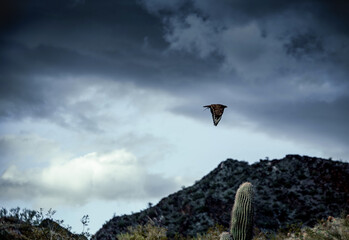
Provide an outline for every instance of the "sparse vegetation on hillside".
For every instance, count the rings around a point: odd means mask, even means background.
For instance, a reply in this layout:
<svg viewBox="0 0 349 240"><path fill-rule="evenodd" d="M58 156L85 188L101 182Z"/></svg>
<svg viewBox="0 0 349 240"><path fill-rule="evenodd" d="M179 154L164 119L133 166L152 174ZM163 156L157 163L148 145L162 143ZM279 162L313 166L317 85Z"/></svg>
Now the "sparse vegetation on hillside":
<svg viewBox="0 0 349 240"><path fill-rule="evenodd" d="M83 230L81 234L76 234L71 232L71 227L64 224L63 220L54 219L53 217L56 211L51 209L44 213L42 208L38 211L26 209L21 209L18 207L8 210L3 207L0 211L0 239L3 240L87 240L90 235L87 227L89 220L88 214L82 217L81 221L83 225Z"/></svg>
<svg viewBox="0 0 349 240"><path fill-rule="evenodd" d="M85 233L77 234L71 233L69 227L65 227L62 220L53 220L52 217L56 211L50 210L45 214L41 211L34 211L25 209L21 210L17 208L9 210L2 208L0 211L0 240L86 240L90 238ZM312 228L304 227L300 224L293 224L284 229L279 229L277 233L268 233L262 232L255 228L254 240L345 240L349 240L349 214L340 218L328 217L327 220L320 220L318 224ZM180 240L218 240L226 228L218 224L208 229L207 233L198 234L195 236L184 236L178 233L173 237L168 237L166 228L162 227L151 221L143 225L138 225L128 228L128 232L117 234L111 240L167 240L171 239ZM88 217L84 216L81 222L86 225L88 222Z"/></svg>
<svg viewBox="0 0 349 240"><path fill-rule="evenodd" d="M170 239L181 240L218 240L220 235L224 231L224 227L220 225L216 225L213 227L209 228L205 234L198 234L194 237L184 236L178 233L172 238L167 237L166 232L167 234L167 230L165 227L155 226L153 222L149 222L144 225L138 225L134 227L129 227L127 233L118 234L115 239L120 240L166 240Z"/></svg>
<svg viewBox="0 0 349 240"><path fill-rule="evenodd" d="M322 219L319 223L312 228L306 227L301 228L300 225L295 224L291 225L288 229L282 229L277 232L279 233L257 233L253 240L270 240L268 239L277 240L349 240L349 215L339 218L335 218L331 216L328 217L327 220Z"/></svg>
<svg viewBox="0 0 349 240"><path fill-rule="evenodd" d="M326 220L322 220L313 228L306 227L302 228L300 224L293 224L284 229L280 229L277 233L262 233L255 229L255 235L253 240L349 240L349 215L342 218L336 218L330 217ZM157 226L149 222L145 225L138 225L134 227L128 227L128 233L118 234L115 239L122 240L163 240L172 239L166 236L166 228ZM177 234L173 239L182 240L218 240L220 235L224 230L224 226L217 225L211 228L204 234L198 234L194 237L184 236Z"/></svg>

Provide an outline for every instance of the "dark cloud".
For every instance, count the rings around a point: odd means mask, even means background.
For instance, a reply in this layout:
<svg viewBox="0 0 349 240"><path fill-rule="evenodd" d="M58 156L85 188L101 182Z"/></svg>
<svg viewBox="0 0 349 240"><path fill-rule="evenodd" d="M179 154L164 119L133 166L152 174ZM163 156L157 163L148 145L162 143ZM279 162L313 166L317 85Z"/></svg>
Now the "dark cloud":
<svg viewBox="0 0 349 240"><path fill-rule="evenodd" d="M231 74L231 79L223 84L210 85L217 91L202 90L203 99L207 99L204 104L214 103L214 97L221 103L233 106L232 111L255 123L258 128L271 134L282 133L299 139L303 137L318 142L321 135L327 137L335 144L340 144L343 148L348 142L347 136L348 106L348 62L349 58L348 37L348 4L338 1L269 1L265 2L251 1L221 1L215 2L203 0L195 1L191 2L191 10L178 13L179 6L172 7L159 5L158 12L165 9L172 14L163 15L168 27L165 37L173 50L188 52L206 59L216 53L223 58L222 65L224 70ZM193 108L188 106L175 108L174 111L201 117ZM157 1L145 1L154 8ZM227 91L218 90L224 86ZM222 75L217 74L219 79Z"/></svg>
<svg viewBox="0 0 349 240"><path fill-rule="evenodd" d="M330 149L324 149L324 152L331 152L330 146L340 148L344 152L348 153L346 147L348 140L349 129L345 126L345 122L349 122L349 114L347 110L349 107L349 97L345 96L332 101L308 100L310 101L299 100L295 100L291 102L255 103L253 105L243 106L237 104L233 105L235 109L239 109L251 118L258 117L258 127L273 134L279 134L284 137L297 139L302 142L320 142Z"/></svg>
<svg viewBox="0 0 349 240"><path fill-rule="evenodd" d="M312 55L318 53L322 53L323 51L323 44L321 40L316 36L310 33L304 33L306 34L302 34L295 36L293 36L290 40L290 42L285 44L284 46L286 50L286 53L293 56L297 58L299 58L305 55Z"/></svg>
<svg viewBox="0 0 349 240"><path fill-rule="evenodd" d="M207 68L206 72L219 67L218 63L186 54L165 52L167 44L162 36L163 28L159 19L146 12L142 7L134 1L105 1L101 3L97 1L54 1L49 4L41 1L36 1L29 3L18 0L17 4L11 3L12 12L21 20L12 21L1 35L0 46L1 75L0 76L1 91L0 118L5 119L31 117L50 118L62 122L59 115L67 109L67 98L72 95L78 95L91 83L81 79L93 76L97 78L106 78L117 81L133 81L143 87L168 88L180 88L187 79L204 76L202 68ZM79 83L64 78L80 78ZM80 116L82 123L88 121L86 117Z"/></svg>
<svg viewBox="0 0 349 240"><path fill-rule="evenodd" d="M66 99L73 94L78 94L91 84L87 79L93 77L105 78L121 82L128 81L134 81L140 86L149 88L176 89L184 87L190 78L199 78L205 81L211 70L219 67L218 63L199 59L190 55L173 53L163 54L155 50L147 49L119 48L105 52L95 52L91 54L80 50L41 44L32 48L18 43L6 43L6 49L2 51L0 58L5 62L1 67L0 81L1 85L0 93L0 117L6 119L29 116L44 118L54 116L59 109L66 108ZM105 81L100 81L100 85L104 85ZM71 80L78 77L80 80Z"/></svg>
<svg viewBox="0 0 349 240"><path fill-rule="evenodd" d="M153 0L125 1L70 0L45 2L36 0L30 2L22 1L4 1L1 9L6 9L6 14L1 15L0 64L0 116L2 120L28 116L59 120L62 112L68 113L76 112L77 108L67 107L67 100L71 95L78 96L85 87L91 85L91 76L106 79L99 83L102 87L107 81L130 82L141 88L155 88L184 99L185 105L172 110L193 117L202 116L190 107L194 103L199 106L219 102L232 107L233 111L271 134L285 132L295 138L322 134L335 142L349 144L345 134L348 130L347 123L349 60L349 19L348 4L341 1L245 1L241 0L229 1L187 0L166 1ZM80 108L78 119L89 128L94 124L88 121L91 117L86 114L84 108ZM67 80L79 78L78 82ZM300 131L287 130L294 128Z"/></svg>

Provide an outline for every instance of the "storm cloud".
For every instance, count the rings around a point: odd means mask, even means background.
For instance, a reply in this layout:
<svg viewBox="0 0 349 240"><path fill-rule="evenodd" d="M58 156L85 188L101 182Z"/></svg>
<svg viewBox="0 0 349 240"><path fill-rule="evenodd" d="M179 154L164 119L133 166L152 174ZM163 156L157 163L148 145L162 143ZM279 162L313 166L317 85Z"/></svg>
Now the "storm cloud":
<svg viewBox="0 0 349 240"><path fill-rule="evenodd" d="M10 196L28 195L27 188L36 189L38 195L53 196L62 190L72 198L68 200L75 203L96 194L104 198L140 198L154 194L160 197L163 188L173 189L178 185L175 180L143 170L133 156L112 151L121 147L130 135L131 140L123 145L132 145L132 130L138 133L145 129L153 133L147 122L151 116L156 116L156 127L166 133L173 126L160 119L168 113L185 117L197 122L206 120L207 115L201 114L202 106L214 103L221 103L228 106L222 121L230 130L245 127L253 131L319 148L329 156L348 159L349 129L349 19L348 4L340 1L259 1L159 0L139 0L99 1L95 0L15 1L6 0L1 3L0 26L0 124L20 123L28 121L49 123L58 126L59 131L48 131L54 137L63 131L71 131L75 134L84 134L78 141L90 134L96 139L91 146L98 148L105 144L105 151L84 150L86 154L65 155L65 161L59 165L49 165L41 169L20 169L10 166L13 160L2 160L6 165L1 176L0 188ZM107 192L113 182L122 187L124 179L114 179L113 171L119 168L119 155L126 156L132 168L140 177L129 183L142 194L136 196L122 188ZM57 174L73 173L65 169L78 169L78 165L86 166L80 185L63 190L58 188L66 183L64 179L56 186L49 183L60 178ZM1 127L0 150L13 159L21 144L12 150L11 140L19 138ZM113 180L105 185L103 181L91 166L96 166ZM114 160L108 163L101 160L103 152L116 153ZM36 137L30 137L40 146L51 146L52 142ZM49 159L60 149L53 146L51 155L42 154ZM113 139L107 132L116 130L119 135ZM47 178L47 172L52 173L52 179ZM157 186L160 181L165 185Z"/></svg>
<svg viewBox="0 0 349 240"><path fill-rule="evenodd" d="M348 83L349 42L348 35L348 5L337 1L268 1L263 3L256 1L222 1L203 1L176 1L177 5L163 5L153 1L142 1L150 12L155 12L163 21L166 27L164 37L172 51L186 52L204 59L220 58L220 70L215 70L215 78L211 79L210 90L202 90L203 99L224 99L226 104L232 106L235 113L243 116L258 129L273 135L285 136L298 141L312 141L324 146L329 143L332 149L338 149L347 155L346 145L349 143L347 122L349 118ZM195 111L178 108L176 111L188 114Z"/></svg>

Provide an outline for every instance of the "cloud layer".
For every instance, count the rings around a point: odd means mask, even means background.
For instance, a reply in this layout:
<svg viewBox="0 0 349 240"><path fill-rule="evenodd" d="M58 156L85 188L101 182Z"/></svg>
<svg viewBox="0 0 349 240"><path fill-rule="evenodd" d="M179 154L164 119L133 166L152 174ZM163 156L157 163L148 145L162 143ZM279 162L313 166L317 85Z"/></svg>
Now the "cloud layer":
<svg viewBox="0 0 349 240"><path fill-rule="evenodd" d="M203 100L220 101L232 107L235 114L242 116L254 125L256 129L273 135L277 134L297 141L312 142L326 149L325 138L343 157L348 154L347 149L349 128L345 125L349 118L348 77L349 47L347 43L349 40L348 29L343 23L348 23L347 4L338 2L316 1L295 1L283 2L269 1L262 4L257 1L250 2L240 1L220 1L214 3L210 1L176 1L177 5L162 5L155 1L143 1L150 12L156 11L157 16L162 19L166 27L164 38L169 44L169 49L178 52L185 52L203 59L219 59L220 66L218 70L214 68L215 75L205 87L205 79L202 80L200 92ZM179 109L175 110L189 115L194 109Z"/></svg>
<svg viewBox="0 0 349 240"><path fill-rule="evenodd" d="M169 179L157 174L149 173L146 167L141 164L134 155L124 150L115 151L103 154L95 153L90 153L80 157L57 163L53 162L46 167L21 169L17 166L13 165L4 171L0 178L0 189L2 193L1 197L3 200L20 199L31 199L37 202L48 203L56 205L65 204L79 205L95 199L124 200L134 200L160 197L170 193L179 187L179 183L173 179Z"/></svg>

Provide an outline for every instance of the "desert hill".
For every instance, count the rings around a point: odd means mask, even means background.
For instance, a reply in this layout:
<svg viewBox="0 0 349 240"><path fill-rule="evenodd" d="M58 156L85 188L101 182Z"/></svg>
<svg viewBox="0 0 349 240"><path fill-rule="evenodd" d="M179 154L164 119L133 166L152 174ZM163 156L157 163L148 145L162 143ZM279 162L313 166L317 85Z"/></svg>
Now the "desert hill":
<svg viewBox="0 0 349 240"><path fill-rule="evenodd" d="M194 184L164 198L156 205L140 212L130 215L117 216L111 219L92 237L99 240L115 239L116 234L126 231L128 226L143 224L151 221L168 229L167 233L170 237L177 233L194 236L195 234L205 232L209 227L219 224L229 228L230 214L234 201L235 193L241 183L248 181L254 185L255 191L255 227L265 231L272 231L294 223L302 223L307 226L313 226L319 219L331 216L338 216L343 212L349 212L349 163L299 155L287 155L283 158L278 160L261 160L257 163L249 165L247 162L230 159L222 162L212 171Z"/></svg>

